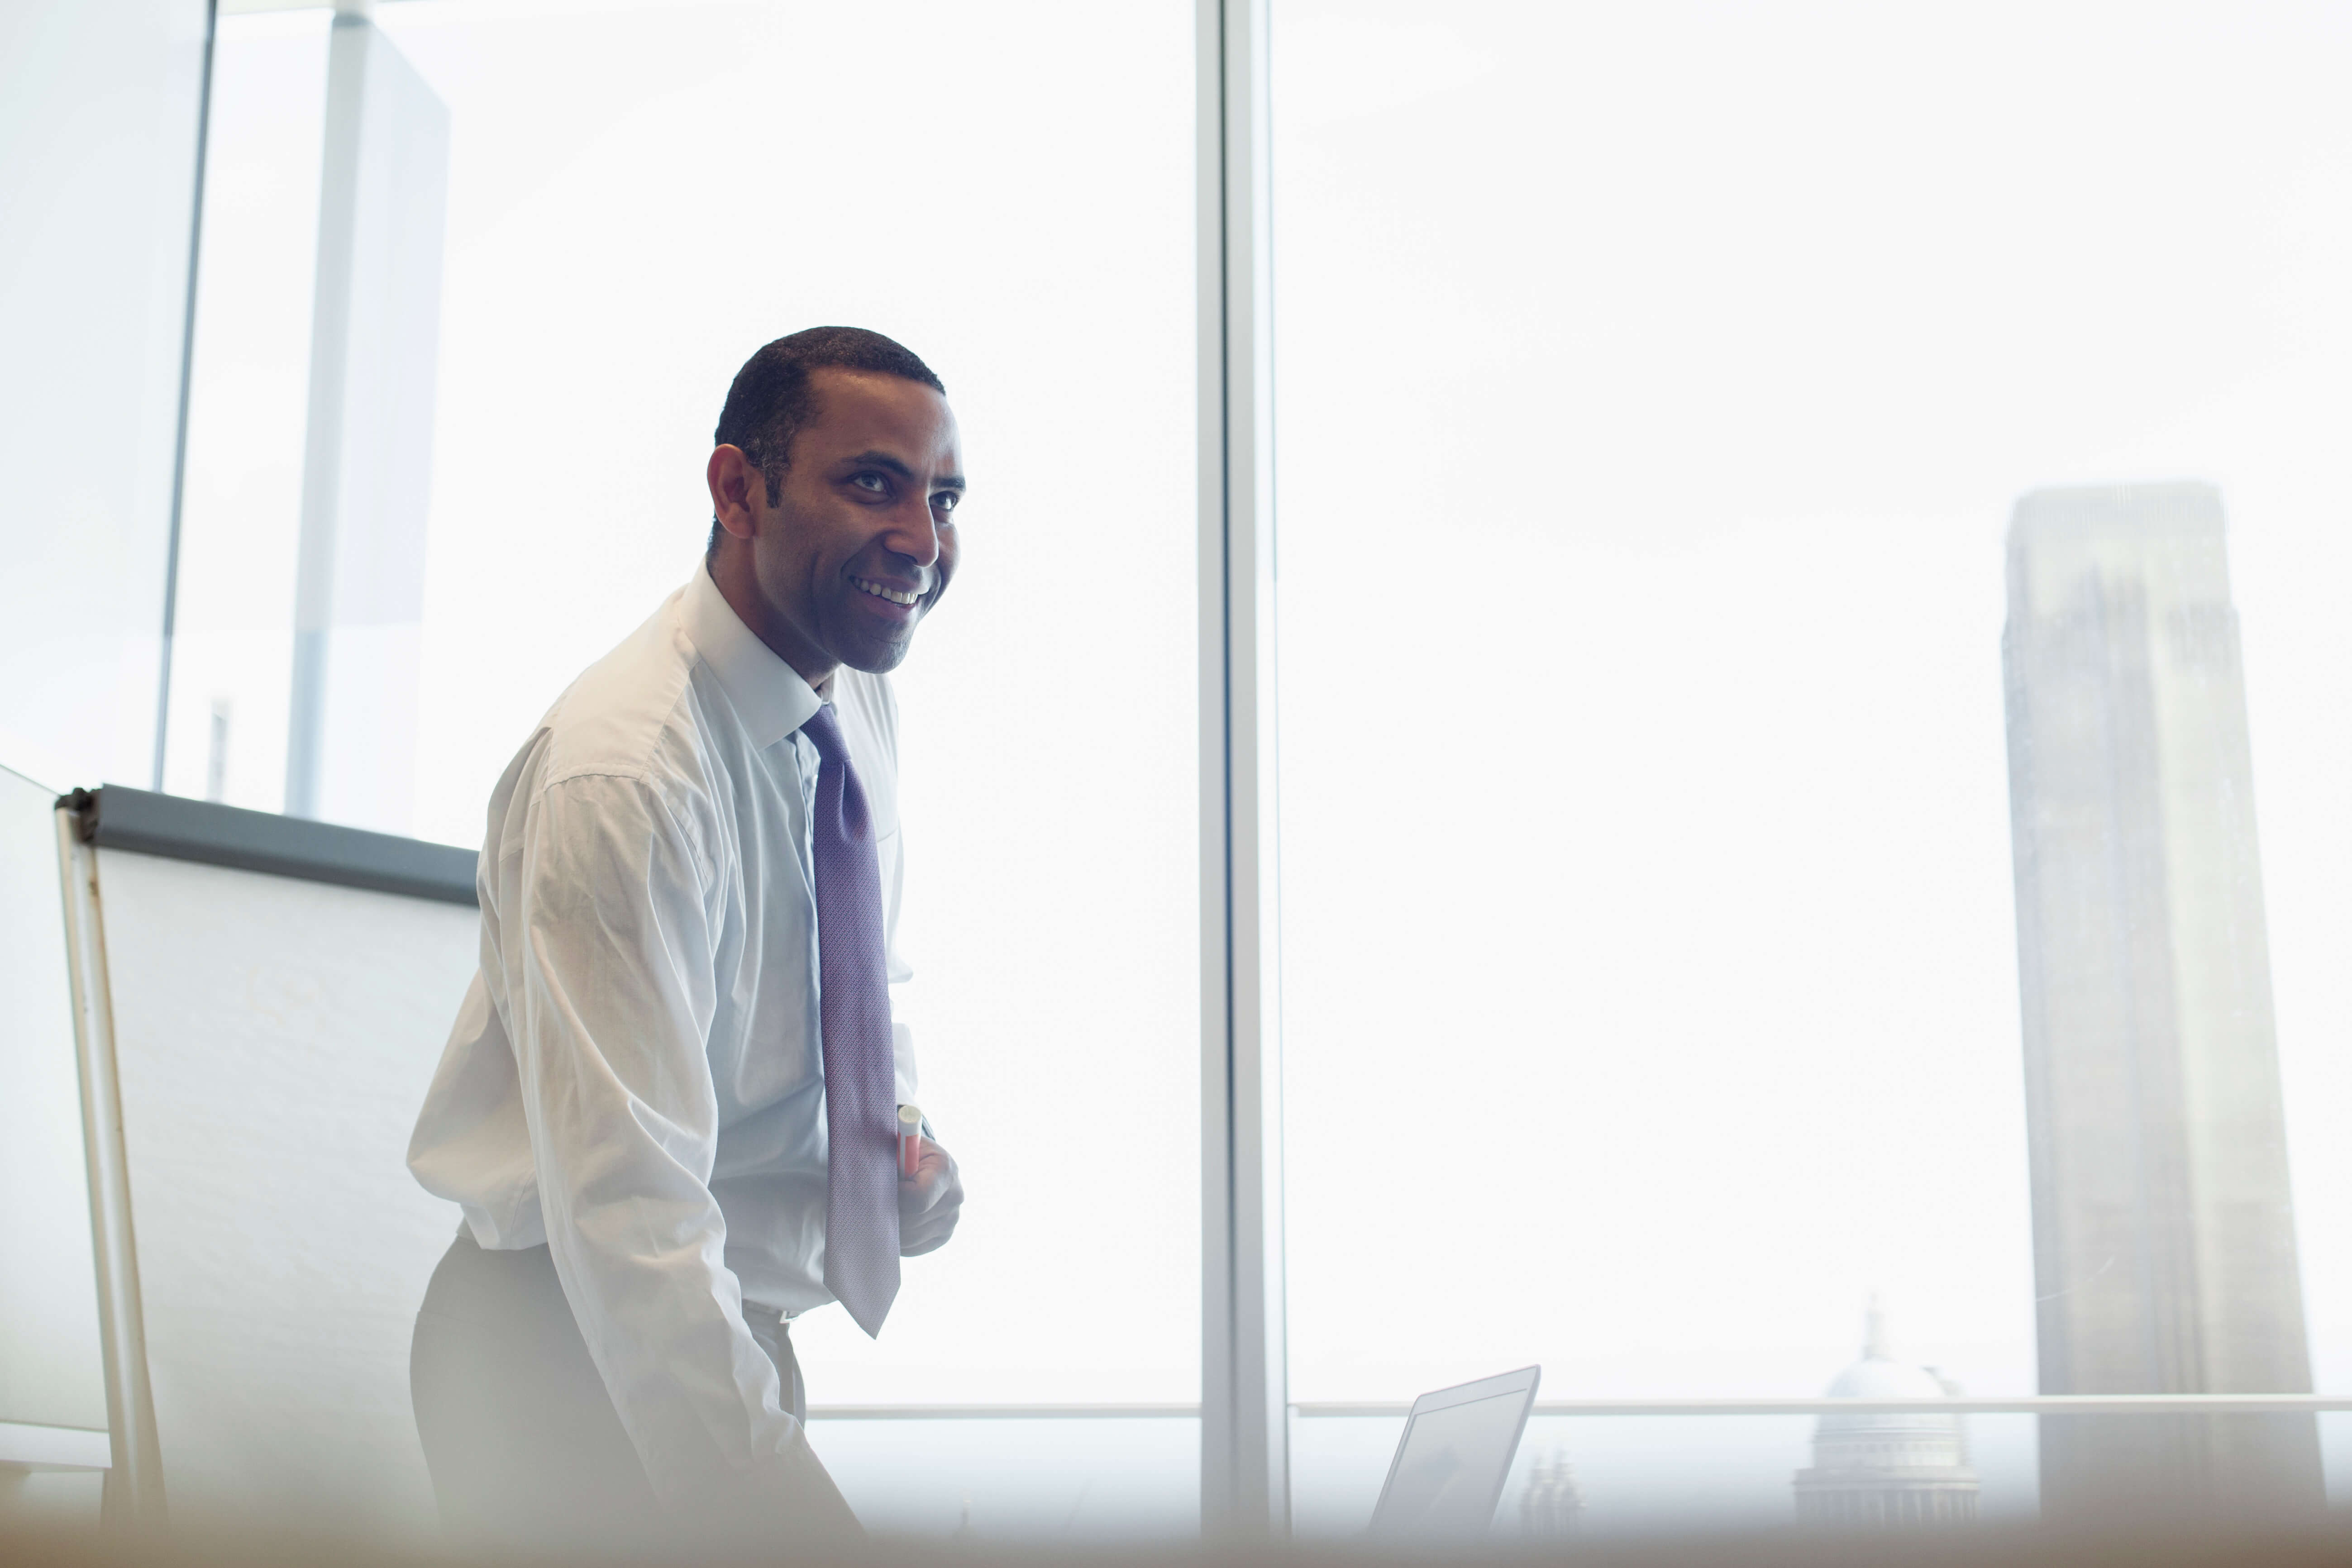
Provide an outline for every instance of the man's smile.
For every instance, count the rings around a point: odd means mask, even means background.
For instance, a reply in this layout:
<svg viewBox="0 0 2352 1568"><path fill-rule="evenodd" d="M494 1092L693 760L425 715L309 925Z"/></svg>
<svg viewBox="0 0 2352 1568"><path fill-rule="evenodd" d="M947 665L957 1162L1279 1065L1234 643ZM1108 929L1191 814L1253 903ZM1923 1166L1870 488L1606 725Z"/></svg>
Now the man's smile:
<svg viewBox="0 0 2352 1568"><path fill-rule="evenodd" d="M898 605L910 606L918 603L921 596L922 590L898 587L851 574L848 580L862 592Z"/></svg>

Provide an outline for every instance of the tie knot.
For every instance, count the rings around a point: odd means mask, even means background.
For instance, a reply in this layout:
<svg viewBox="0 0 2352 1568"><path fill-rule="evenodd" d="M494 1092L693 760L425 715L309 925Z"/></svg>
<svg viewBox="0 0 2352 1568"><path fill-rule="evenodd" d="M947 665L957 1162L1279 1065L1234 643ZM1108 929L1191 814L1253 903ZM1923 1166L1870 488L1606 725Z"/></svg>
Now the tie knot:
<svg viewBox="0 0 2352 1568"><path fill-rule="evenodd" d="M822 759L828 763L845 763L848 761L848 751L839 728L834 707L830 702L824 702L801 728L816 746Z"/></svg>

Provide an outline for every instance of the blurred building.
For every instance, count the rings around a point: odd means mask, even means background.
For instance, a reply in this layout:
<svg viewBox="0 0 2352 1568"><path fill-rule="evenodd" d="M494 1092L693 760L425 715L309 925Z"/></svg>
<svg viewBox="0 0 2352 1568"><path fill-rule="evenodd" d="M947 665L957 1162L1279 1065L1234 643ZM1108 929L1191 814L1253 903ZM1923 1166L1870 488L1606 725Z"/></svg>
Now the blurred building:
<svg viewBox="0 0 2352 1568"><path fill-rule="evenodd" d="M2037 490L2018 501L2010 529L2004 658L2042 1388L2045 1394L2307 1393L2309 1370L2284 1143L2239 634L2230 591L2220 498L2208 485ZM2042 1424L2042 1512L2060 1521L2320 1504L2324 1495L2314 1418L2303 1415L2046 1417Z"/></svg>
<svg viewBox="0 0 2352 1568"><path fill-rule="evenodd" d="M1564 1450L1554 1448L1547 1450L1531 1464L1520 1503L1521 1534L1531 1539L1559 1540L1579 1534L1585 1505L1572 1467Z"/></svg>
<svg viewBox="0 0 2352 1568"><path fill-rule="evenodd" d="M1800 1524L1821 1527L1883 1528L1967 1522L1977 1518L1979 1483L1970 1463L1961 1416L1938 1413L1861 1412L1820 1416L1813 1440L1813 1466L1797 1471L1793 1481ZM1958 1391L1932 1369L1895 1361L1888 1348L1883 1314L1874 1302L1869 1311L1862 1359L1838 1375L1824 1393L1831 1398L1927 1401L1946 1399Z"/></svg>

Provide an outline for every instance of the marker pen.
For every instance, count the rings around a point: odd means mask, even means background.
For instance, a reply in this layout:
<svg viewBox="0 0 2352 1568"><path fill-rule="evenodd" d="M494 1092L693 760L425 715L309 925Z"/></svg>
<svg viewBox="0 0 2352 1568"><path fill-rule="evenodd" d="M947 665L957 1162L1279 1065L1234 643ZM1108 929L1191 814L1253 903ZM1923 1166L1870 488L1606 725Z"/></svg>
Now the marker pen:
<svg viewBox="0 0 2352 1568"><path fill-rule="evenodd" d="M922 1115L918 1107L909 1104L898 1106L898 1125L900 1173L909 1179L917 1173L920 1158L920 1132Z"/></svg>

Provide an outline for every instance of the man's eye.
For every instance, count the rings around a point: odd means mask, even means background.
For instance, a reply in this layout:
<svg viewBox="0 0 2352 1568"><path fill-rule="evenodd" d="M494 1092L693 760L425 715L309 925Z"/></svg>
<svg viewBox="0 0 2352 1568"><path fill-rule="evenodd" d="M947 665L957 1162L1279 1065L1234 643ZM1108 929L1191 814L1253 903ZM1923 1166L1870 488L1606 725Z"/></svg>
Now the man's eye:
<svg viewBox="0 0 2352 1568"><path fill-rule="evenodd" d="M879 493L886 491L887 487L886 479L878 473L866 472L853 476L852 483Z"/></svg>
<svg viewBox="0 0 2352 1568"><path fill-rule="evenodd" d="M933 505L944 511L952 512L960 504L961 497L958 492L939 492L933 499Z"/></svg>

